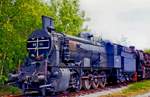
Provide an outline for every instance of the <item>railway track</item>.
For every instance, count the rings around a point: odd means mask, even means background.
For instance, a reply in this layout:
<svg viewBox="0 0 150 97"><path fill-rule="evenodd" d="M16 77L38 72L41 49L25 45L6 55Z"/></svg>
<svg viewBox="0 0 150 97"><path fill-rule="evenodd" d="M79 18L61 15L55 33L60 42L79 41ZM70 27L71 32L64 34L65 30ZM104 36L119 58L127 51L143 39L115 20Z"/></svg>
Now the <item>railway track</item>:
<svg viewBox="0 0 150 97"><path fill-rule="evenodd" d="M115 85L117 84L113 85L115 84L111 85L108 85L104 88L93 89L87 90L81 90L77 92L63 92L58 94L56 93L55 95L51 96L47 95L46 97L79 97L80 96L81 97L85 95L97 93L97 92L110 91L113 89L121 88L126 86L129 85L125 83L123 84L119 84ZM31 95L13 95L3 96L6 97L33 97L31 96L42 97L38 95L40 94L31 94L33 95L29 94Z"/></svg>

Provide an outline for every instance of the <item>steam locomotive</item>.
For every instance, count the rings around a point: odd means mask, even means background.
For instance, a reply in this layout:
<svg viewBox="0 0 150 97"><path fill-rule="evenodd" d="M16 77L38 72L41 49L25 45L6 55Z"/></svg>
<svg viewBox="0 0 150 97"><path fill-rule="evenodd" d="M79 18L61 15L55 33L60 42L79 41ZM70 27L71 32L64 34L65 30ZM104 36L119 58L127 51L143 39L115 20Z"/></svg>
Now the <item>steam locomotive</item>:
<svg viewBox="0 0 150 97"><path fill-rule="evenodd" d="M70 36L63 33L56 32L53 23L53 19L42 15L42 22L43 26L41 30L35 30L28 38L27 43L28 57L27 57L17 73L11 73L9 79L13 81L25 94L30 91L37 91L45 96L47 92L55 93L64 91L73 90L78 91L83 88L87 90L91 88L95 89L101 87L105 87L106 84L111 83L121 83L131 81L135 81L143 79L150 77L150 55L140 50L136 50L133 46L127 47L107 41L101 40L95 41L93 35L89 33L85 32L81 33L79 37Z"/></svg>

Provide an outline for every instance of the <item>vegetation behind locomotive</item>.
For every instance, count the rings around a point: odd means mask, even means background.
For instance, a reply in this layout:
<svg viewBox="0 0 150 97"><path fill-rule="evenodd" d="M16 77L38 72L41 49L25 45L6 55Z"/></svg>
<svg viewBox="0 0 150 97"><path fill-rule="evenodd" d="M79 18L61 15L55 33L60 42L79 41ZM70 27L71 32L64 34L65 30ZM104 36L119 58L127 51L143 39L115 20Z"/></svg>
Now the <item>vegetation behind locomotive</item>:
<svg viewBox="0 0 150 97"><path fill-rule="evenodd" d="M82 88L87 89L93 88L104 87L108 83L118 83L128 81L135 81L138 79L148 78L149 70L149 65L144 64L149 64L148 55L143 53L143 51L137 50L133 47L125 47L121 45L113 43L106 41L94 41L93 36L89 33L81 33L80 37L75 37L55 32L52 19L44 16L42 17L43 25L42 30L37 30L32 33L29 37L27 43L27 47L29 54L25 61L21 66L17 74L11 74L10 80L15 81L18 86L22 89L24 93L30 90L36 90L40 92L44 95L47 91L54 92L58 92L65 91L70 89L79 90Z"/></svg>

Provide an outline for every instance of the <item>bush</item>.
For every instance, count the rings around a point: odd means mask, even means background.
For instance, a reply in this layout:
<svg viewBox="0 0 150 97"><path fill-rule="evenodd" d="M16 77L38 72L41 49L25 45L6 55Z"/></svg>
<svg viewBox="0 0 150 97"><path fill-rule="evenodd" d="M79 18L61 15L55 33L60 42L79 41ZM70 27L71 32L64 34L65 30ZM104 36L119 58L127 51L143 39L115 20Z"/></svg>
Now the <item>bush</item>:
<svg viewBox="0 0 150 97"><path fill-rule="evenodd" d="M2 75L0 77L0 84L3 85L4 85L4 84L8 79L6 76Z"/></svg>

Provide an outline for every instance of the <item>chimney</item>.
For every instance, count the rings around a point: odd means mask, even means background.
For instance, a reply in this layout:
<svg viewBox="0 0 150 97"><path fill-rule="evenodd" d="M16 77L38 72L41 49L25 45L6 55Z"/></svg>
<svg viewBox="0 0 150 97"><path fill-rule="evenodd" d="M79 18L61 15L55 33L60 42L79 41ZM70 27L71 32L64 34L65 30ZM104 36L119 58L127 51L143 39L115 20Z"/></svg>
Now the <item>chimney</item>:
<svg viewBox="0 0 150 97"><path fill-rule="evenodd" d="M47 32L47 33L50 32L51 33L54 29L53 19L51 17L43 16L42 17L42 22L43 30Z"/></svg>
<svg viewBox="0 0 150 97"><path fill-rule="evenodd" d="M133 46L128 47L130 48L133 53L135 51L135 47Z"/></svg>

